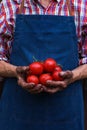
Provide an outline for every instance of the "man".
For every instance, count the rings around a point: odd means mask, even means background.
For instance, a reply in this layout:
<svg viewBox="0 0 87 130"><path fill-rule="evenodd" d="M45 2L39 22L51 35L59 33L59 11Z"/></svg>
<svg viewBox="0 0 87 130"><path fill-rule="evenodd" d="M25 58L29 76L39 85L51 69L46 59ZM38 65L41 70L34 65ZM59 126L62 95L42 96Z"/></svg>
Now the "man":
<svg viewBox="0 0 87 130"><path fill-rule="evenodd" d="M46 129L51 130L49 129L70 130L84 130L83 121L83 104L81 90L81 83L77 80L81 80L87 77L87 61L86 52L87 54L86 47L86 41L83 36L86 35L87 21L86 12L86 8L87 4L85 0L80 2L78 0L74 1L52 0L53 1L47 0L27 0L23 1L17 0L12 1L8 0L8 1L4 0L1 4L0 27L0 60L1 58L0 65L0 76L5 77L12 77L8 79L7 78L1 102L1 118L2 122L0 125L1 130L10 129L20 130L25 129L36 129L36 128L44 130ZM64 71L59 74L65 79L62 81L48 81L46 86L39 84L36 87L35 84L25 83L24 75L29 68L30 67L24 66L30 64L32 57L31 59L33 53L39 60L43 60L46 56L55 58L57 61L61 58L60 63L64 65ZM74 16L75 23L76 27L76 33L78 37L79 49L79 62L80 66L78 66L77 53L77 44L76 46L77 40L75 34L75 27L73 23L73 19L70 15L70 19L68 18L69 14ZM18 15L16 21L16 25L15 25L15 20L16 16L19 12L27 15L22 18L23 15ZM16 82L18 82L18 85L30 92L29 94L17 86ZM67 16L65 17L56 17L52 15L61 16ZM14 33L14 25L16 27L15 34ZM30 94L38 94L37 96L31 95ZM56 21L56 26L53 25ZM13 35L14 37L14 45L13 42ZM49 93L54 94L49 96ZM63 45L63 41L65 44L67 45ZM9 57L11 53L11 58ZM26 39L26 42L23 41ZM58 41L60 41L60 45ZM25 50L22 48L26 48ZM11 97L12 99L8 98ZM63 22L63 24L60 23ZM29 26L29 28L26 27ZM63 60L66 59L66 61Z"/></svg>

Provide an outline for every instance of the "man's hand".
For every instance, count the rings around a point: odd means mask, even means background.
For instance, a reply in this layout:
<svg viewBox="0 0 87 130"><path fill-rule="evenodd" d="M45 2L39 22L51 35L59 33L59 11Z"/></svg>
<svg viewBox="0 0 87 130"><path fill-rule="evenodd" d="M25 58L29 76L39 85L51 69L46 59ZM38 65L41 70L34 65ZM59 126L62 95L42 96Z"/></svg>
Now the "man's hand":
<svg viewBox="0 0 87 130"><path fill-rule="evenodd" d="M24 67L20 66L16 68L17 76L18 81L18 85L25 89L29 92L33 94L40 93L43 91L43 88L41 84L36 85L33 83L27 83L26 80L26 76L29 71L29 66L22 66Z"/></svg>
<svg viewBox="0 0 87 130"><path fill-rule="evenodd" d="M72 71L66 70L68 71L64 71L60 72L60 76L65 80L61 81L47 81L47 87L44 86L44 91L52 94L62 90L66 88L67 88L67 87L72 81L73 74Z"/></svg>

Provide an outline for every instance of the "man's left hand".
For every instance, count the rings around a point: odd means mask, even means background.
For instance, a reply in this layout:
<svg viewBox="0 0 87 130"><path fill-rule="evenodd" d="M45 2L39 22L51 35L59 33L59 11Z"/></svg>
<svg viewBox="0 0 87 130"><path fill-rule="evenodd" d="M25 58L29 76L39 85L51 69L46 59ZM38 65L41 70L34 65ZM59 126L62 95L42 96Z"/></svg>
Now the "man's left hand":
<svg viewBox="0 0 87 130"><path fill-rule="evenodd" d="M59 91L61 91L66 88L67 88L67 87L72 81L73 74L72 71L68 70L66 71L64 71L60 72L60 75L63 79L63 81L47 81L47 86L48 87L44 86L44 91L48 93L52 93L51 94L55 93Z"/></svg>

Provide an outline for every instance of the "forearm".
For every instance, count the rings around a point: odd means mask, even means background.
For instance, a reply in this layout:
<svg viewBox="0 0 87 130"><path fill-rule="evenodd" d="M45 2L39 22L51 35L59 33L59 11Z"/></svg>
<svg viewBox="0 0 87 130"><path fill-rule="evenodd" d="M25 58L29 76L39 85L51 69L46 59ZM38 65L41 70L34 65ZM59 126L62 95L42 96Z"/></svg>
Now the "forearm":
<svg viewBox="0 0 87 130"><path fill-rule="evenodd" d="M70 82L73 82L77 80L81 80L82 79L87 78L87 64L83 64L85 65L82 65L72 71L73 75L72 81Z"/></svg>
<svg viewBox="0 0 87 130"><path fill-rule="evenodd" d="M0 61L0 76L5 77L16 77L17 73L16 75L16 68L16 67L18 67L11 64L7 63L4 61Z"/></svg>

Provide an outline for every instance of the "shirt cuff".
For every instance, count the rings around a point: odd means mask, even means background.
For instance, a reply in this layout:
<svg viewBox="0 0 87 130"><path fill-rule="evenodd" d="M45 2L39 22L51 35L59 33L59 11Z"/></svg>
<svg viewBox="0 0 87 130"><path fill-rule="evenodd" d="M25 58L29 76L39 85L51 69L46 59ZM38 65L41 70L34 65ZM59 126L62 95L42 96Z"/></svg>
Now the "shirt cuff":
<svg viewBox="0 0 87 130"><path fill-rule="evenodd" d="M87 64L87 57L80 59L79 64L80 65Z"/></svg>
<svg viewBox="0 0 87 130"><path fill-rule="evenodd" d="M2 61L9 62L8 58L4 57L0 57L0 61Z"/></svg>

